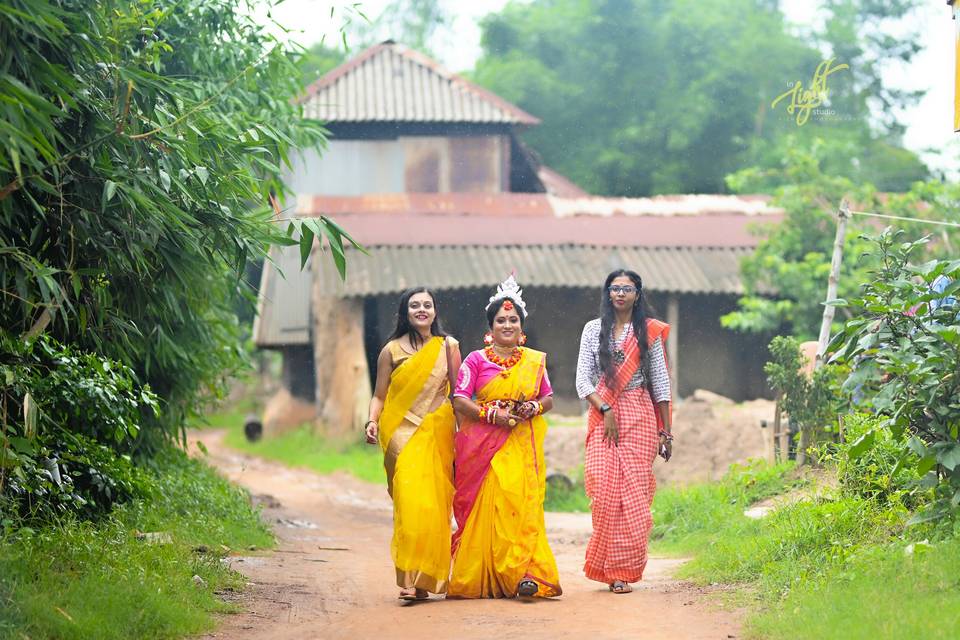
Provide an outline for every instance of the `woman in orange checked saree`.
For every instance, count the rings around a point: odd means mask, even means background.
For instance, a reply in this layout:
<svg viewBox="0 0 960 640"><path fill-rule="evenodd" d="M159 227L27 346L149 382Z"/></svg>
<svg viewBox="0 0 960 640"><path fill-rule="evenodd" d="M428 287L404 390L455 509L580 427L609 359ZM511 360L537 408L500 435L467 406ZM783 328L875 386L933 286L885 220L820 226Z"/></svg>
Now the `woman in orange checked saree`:
<svg viewBox="0 0 960 640"><path fill-rule="evenodd" d="M644 315L642 279L633 271L617 270L607 276L602 293L601 318L586 323L582 334L576 380L578 395L590 403L584 468L585 490L591 502L593 531L586 553L585 574L590 579L606 583L615 594L632 592L631 583L641 580L647 560L647 545L653 524L651 509L656 485L653 473L653 464L658 453L668 461L672 453L670 381L663 349L670 326Z"/></svg>
<svg viewBox="0 0 960 640"><path fill-rule="evenodd" d="M486 309L490 332L486 335L487 348L469 354L461 366L454 392L454 404L462 423L456 437L456 490L453 510L459 527L453 537L453 566L447 597L472 598L551 597L561 595L556 563L548 544L544 524L545 471L543 449L546 424L542 414L552 408L552 392L545 365L546 354L523 346L526 342L523 327L527 312L519 288L512 275L491 299Z"/></svg>
<svg viewBox="0 0 960 640"><path fill-rule="evenodd" d="M453 374L459 369L460 355L457 342L444 334L438 318L433 294L423 287L407 290L401 295L395 330L378 357L376 384L365 428L368 442L382 446L389 491L394 503L394 532L390 549L402 600L420 600L428 598L428 593L446 592L450 568L451 510L453 494L453 444L455 420L449 397Z"/></svg>

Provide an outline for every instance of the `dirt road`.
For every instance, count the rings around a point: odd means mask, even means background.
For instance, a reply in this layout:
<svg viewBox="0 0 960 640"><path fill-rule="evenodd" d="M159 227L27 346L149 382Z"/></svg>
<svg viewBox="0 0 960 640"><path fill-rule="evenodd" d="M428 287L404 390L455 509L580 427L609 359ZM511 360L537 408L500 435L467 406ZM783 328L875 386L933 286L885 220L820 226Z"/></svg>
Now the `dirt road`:
<svg viewBox="0 0 960 640"><path fill-rule="evenodd" d="M190 441L201 440L209 451L211 461L228 477L249 489L264 505L264 516L273 523L280 543L270 554L232 558L232 566L248 577L251 586L238 598L242 613L224 617L222 626L206 638L238 640L410 638L421 640L436 638L466 639L513 638L517 640L552 639L724 639L740 637L740 623L735 613L721 610L694 586L670 579L678 560L651 558L644 580L631 595L614 595L603 585L586 580L582 574L583 553L591 530L588 514L547 514L548 534L559 565L564 595L557 599L471 601L438 599L408 603L398 600L389 551L391 532L391 505L384 487L362 482L345 473L323 476L236 453L223 446L221 432L207 431L191 434Z"/></svg>

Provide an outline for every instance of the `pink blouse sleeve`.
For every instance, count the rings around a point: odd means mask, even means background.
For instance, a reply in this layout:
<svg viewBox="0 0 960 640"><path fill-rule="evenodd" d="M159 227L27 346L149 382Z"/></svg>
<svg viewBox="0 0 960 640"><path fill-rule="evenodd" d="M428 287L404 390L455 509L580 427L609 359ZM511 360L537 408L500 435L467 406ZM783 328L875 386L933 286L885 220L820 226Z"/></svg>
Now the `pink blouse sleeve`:
<svg viewBox="0 0 960 640"><path fill-rule="evenodd" d="M553 390L548 375L546 368L544 367L543 375L541 381L537 398L539 401L546 397L553 395Z"/></svg>
<svg viewBox="0 0 960 640"><path fill-rule="evenodd" d="M458 373L455 389L453 395L463 397L469 399L473 399L480 370L480 362L476 352L471 352L463 361Z"/></svg>

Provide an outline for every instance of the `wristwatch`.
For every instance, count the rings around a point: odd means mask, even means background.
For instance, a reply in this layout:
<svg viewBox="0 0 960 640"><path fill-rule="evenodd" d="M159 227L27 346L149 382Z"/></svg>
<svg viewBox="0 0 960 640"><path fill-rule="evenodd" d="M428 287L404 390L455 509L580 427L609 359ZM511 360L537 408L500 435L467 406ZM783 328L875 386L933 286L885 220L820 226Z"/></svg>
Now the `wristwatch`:
<svg viewBox="0 0 960 640"><path fill-rule="evenodd" d="M613 408L608 404L606 403L602 403L599 408L599 413L604 414Z"/></svg>

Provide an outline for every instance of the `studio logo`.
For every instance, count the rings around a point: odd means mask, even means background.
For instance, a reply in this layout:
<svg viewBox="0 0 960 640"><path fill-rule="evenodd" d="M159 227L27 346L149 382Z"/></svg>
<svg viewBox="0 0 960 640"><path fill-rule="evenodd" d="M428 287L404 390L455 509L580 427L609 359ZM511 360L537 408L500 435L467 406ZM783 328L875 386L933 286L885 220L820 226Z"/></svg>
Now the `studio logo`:
<svg viewBox="0 0 960 640"><path fill-rule="evenodd" d="M835 73L849 68L848 64L833 65L835 58L831 58L820 63L815 71L809 88L804 89L802 81L796 81L792 88L777 97L771 104L771 108L775 109L778 103L787 98L791 99L786 109L788 114L795 115L797 125L802 126L807 122L812 111L821 106L827 98L829 93L827 82L828 77Z"/></svg>

